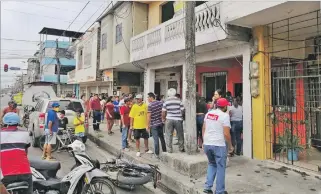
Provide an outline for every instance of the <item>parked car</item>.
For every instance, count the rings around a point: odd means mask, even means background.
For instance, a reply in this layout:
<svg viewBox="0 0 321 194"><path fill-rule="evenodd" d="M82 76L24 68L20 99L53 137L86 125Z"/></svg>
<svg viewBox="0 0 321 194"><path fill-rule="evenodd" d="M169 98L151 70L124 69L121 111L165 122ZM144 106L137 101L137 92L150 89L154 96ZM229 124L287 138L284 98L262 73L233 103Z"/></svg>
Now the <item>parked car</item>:
<svg viewBox="0 0 321 194"><path fill-rule="evenodd" d="M38 99L35 107L31 109L31 112L29 116L29 123L28 130L29 130L32 141L32 146L37 147L39 142L39 138L43 135L46 123L47 115L48 111L52 109L52 104L57 101L60 105L60 110L65 110L65 115L68 119L68 123L67 127L74 128L73 121L76 114L75 111L79 109L83 112L84 112L85 108L81 102L81 100L68 98L56 98L52 99ZM87 132L88 130L88 117L86 113L85 115L85 126ZM59 115L61 113L57 113L59 117Z"/></svg>

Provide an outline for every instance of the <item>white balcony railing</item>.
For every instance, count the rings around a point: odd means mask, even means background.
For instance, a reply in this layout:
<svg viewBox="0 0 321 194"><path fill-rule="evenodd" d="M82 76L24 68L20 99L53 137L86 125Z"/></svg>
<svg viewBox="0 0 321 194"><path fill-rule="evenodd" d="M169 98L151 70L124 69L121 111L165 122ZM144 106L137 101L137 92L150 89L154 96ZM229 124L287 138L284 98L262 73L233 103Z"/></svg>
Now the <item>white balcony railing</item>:
<svg viewBox="0 0 321 194"><path fill-rule="evenodd" d="M142 33L136 36L131 39L131 61L137 61L180 50L183 50L185 47L184 37L185 25L185 16L186 15L182 14L176 17ZM226 38L226 34L222 28L226 25L221 22L220 10L221 2L207 2L207 4L203 4L195 8L195 19L196 41L196 46L205 44L216 41L221 40Z"/></svg>

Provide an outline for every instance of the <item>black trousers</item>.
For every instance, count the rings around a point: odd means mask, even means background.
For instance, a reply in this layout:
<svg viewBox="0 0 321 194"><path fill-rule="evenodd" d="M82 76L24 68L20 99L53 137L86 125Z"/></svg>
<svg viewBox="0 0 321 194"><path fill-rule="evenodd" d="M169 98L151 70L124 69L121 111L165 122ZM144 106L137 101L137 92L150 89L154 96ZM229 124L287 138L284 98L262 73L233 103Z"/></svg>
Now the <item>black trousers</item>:
<svg viewBox="0 0 321 194"><path fill-rule="evenodd" d="M17 182L28 182L29 185L28 190L25 194L33 194L33 186L32 175L30 174L25 174L21 175L14 175L4 176L4 177L1 182L7 187L7 185Z"/></svg>
<svg viewBox="0 0 321 194"><path fill-rule="evenodd" d="M96 131L100 130L99 127L101 120L101 111L98 111L94 110L93 113L93 129Z"/></svg>

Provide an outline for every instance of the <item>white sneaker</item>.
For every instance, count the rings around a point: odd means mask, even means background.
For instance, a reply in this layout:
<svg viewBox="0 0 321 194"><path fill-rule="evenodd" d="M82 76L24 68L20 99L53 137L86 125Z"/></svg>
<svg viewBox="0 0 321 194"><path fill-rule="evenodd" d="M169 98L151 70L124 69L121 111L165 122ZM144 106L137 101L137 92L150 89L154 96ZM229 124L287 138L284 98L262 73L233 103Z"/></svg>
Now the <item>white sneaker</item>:
<svg viewBox="0 0 321 194"><path fill-rule="evenodd" d="M137 152L136 155L138 157L140 157L141 153L139 152Z"/></svg>
<svg viewBox="0 0 321 194"><path fill-rule="evenodd" d="M126 148L124 149L122 150L126 152L130 151L128 148Z"/></svg>
<svg viewBox="0 0 321 194"><path fill-rule="evenodd" d="M145 153L149 154L153 154L153 151L149 150Z"/></svg>

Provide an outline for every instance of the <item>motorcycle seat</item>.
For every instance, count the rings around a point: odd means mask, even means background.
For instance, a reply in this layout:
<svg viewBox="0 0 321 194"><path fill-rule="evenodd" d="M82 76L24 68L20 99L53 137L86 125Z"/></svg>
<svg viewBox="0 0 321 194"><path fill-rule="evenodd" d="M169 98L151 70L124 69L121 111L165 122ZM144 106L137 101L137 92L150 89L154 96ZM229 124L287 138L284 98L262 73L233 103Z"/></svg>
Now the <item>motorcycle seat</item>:
<svg viewBox="0 0 321 194"><path fill-rule="evenodd" d="M36 158L29 158L30 166L36 169L41 170L51 170L58 171L61 167L61 165L59 161L47 161Z"/></svg>
<svg viewBox="0 0 321 194"><path fill-rule="evenodd" d="M24 182L26 181L22 182L15 182L7 185L6 188L7 190L11 190L16 189L14 190L21 189L27 189L29 186L28 182Z"/></svg>
<svg viewBox="0 0 321 194"><path fill-rule="evenodd" d="M152 170L152 169L149 165L145 164L132 164L133 169L134 168L146 170Z"/></svg>
<svg viewBox="0 0 321 194"><path fill-rule="evenodd" d="M34 189L41 190L46 190L44 191L53 190L64 190L64 188L67 188L69 183L67 182L62 182L58 179L51 179L47 180L37 180L33 182L34 186Z"/></svg>

